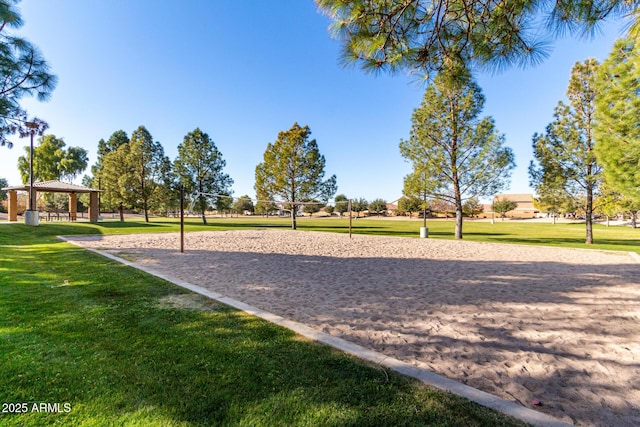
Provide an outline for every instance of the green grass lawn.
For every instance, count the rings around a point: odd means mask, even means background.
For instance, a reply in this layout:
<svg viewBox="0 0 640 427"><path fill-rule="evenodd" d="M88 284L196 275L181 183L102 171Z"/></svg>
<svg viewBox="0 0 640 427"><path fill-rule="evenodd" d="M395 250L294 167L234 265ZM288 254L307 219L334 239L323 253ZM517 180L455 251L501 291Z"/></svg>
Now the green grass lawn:
<svg viewBox="0 0 640 427"><path fill-rule="evenodd" d="M55 239L55 235L68 234L176 231L179 225L167 221L154 223L46 224L34 228L18 224L0 226L0 385L0 426L155 426L229 425L266 426L377 426L426 425L449 426L480 426L521 425L516 421L452 395L433 390L418 383L301 338L287 330L186 291L159 279ZM205 229L265 226L261 220L224 220ZM345 232L340 222L300 221L302 229L322 229ZM387 223L358 221L359 231L384 234ZM449 225L434 226L435 236L444 236ZM28 413L11 413L25 403ZM188 224L188 230L204 229L195 222ZM413 226L397 230L398 235L408 234ZM59 413L33 411L39 409L63 411Z"/></svg>
<svg viewBox="0 0 640 427"><path fill-rule="evenodd" d="M630 227L594 225L594 245L585 245L585 225L578 223L537 223L522 221L496 221L494 225L489 222L466 220L463 226L464 240L499 243L522 244L640 252L640 229L631 229ZM97 224L81 223L44 223L41 228L45 234L111 234L173 232L179 231L179 223L177 219L154 218L149 224L139 221L108 221ZM290 229L290 218L254 217L216 218L209 218L209 225L203 226L201 219L190 217L185 220L185 231L190 231L269 228ZM422 220L396 220L364 219L353 220L353 233L358 234L379 235L418 238ZM298 218L298 230L349 233L349 222L347 218ZM454 239L455 220L428 220L429 237L439 239ZM41 231L26 229L26 239L34 235L39 236Z"/></svg>

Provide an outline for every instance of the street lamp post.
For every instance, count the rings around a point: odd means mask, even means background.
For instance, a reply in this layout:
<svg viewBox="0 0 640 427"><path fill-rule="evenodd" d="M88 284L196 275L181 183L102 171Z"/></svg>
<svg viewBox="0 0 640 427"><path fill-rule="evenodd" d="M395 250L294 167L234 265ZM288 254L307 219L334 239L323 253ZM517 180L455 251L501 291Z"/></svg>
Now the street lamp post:
<svg viewBox="0 0 640 427"><path fill-rule="evenodd" d="M38 225L38 215L35 209L35 204L34 177L34 134L38 128L38 123L34 122L27 122L25 127L29 128L30 138L30 174L29 197L29 212L25 214L25 221L27 225Z"/></svg>

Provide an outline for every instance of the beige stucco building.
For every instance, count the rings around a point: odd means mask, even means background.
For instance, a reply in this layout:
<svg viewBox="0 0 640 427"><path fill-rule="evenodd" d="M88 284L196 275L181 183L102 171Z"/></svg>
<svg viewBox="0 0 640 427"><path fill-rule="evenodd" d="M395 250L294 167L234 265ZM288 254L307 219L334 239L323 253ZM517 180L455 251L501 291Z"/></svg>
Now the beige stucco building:
<svg viewBox="0 0 640 427"><path fill-rule="evenodd" d="M498 194L494 196L494 202L500 200L510 200L515 202L517 206L514 210L507 212L506 216L509 218L517 218L521 219L530 218L536 218L540 212L534 205L534 199L532 194ZM493 213L491 204L483 205L485 209L479 216L483 218L491 218ZM498 217L497 213L494 217Z"/></svg>

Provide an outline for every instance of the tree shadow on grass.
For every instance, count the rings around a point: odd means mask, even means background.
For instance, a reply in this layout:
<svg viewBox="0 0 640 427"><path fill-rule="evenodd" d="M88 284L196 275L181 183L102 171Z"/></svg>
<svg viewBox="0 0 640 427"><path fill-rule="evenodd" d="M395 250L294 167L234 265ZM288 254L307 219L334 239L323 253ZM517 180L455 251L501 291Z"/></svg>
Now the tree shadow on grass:
<svg viewBox="0 0 640 427"><path fill-rule="evenodd" d="M123 221L125 222L117 221L111 221L109 222L100 222L99 225L100 227L108 229L117 229L140 228L153 228L162 227L175 226L175 224L169 223L157 222L159 223L149 222L142 222Z"/></svg>
<svg viewBox="0 0 640 427"><path fill-rule="evenodd" d="M494 242L499 243L525 244L530 245L554 246L575 247L581 247L587 249L594 248L594 246L584 244L584 238L542 237L521 237L510 235L505 238L494 238L492 233L488 239ZM618 247L624 247L623 250L627 250L634 246L639 249L635 250L640 252L640 239L628 239L622 240L618 239L596 238L594 243L595 248L602 247L611 247L611 249ZM486 236L485 232L476 234Z"/></svg>

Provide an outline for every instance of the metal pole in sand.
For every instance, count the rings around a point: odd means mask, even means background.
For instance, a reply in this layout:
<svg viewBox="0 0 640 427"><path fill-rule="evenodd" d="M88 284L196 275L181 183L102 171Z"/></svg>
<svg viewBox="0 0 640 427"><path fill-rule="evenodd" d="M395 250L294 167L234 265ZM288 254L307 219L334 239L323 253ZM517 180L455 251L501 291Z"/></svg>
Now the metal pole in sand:
<svg viewBox="0 0 640 427"><path fill-rule="evenodd" d="M350 199L348 203L349 222L349 232L350 240L352 237L352 200Z"/></svg>
<svg viewBox="0 0 640 427"><path fill-rule="evenodd" d="M180 252L184 254L184 187L185 186L181 185L180 194Z"/></svg>

